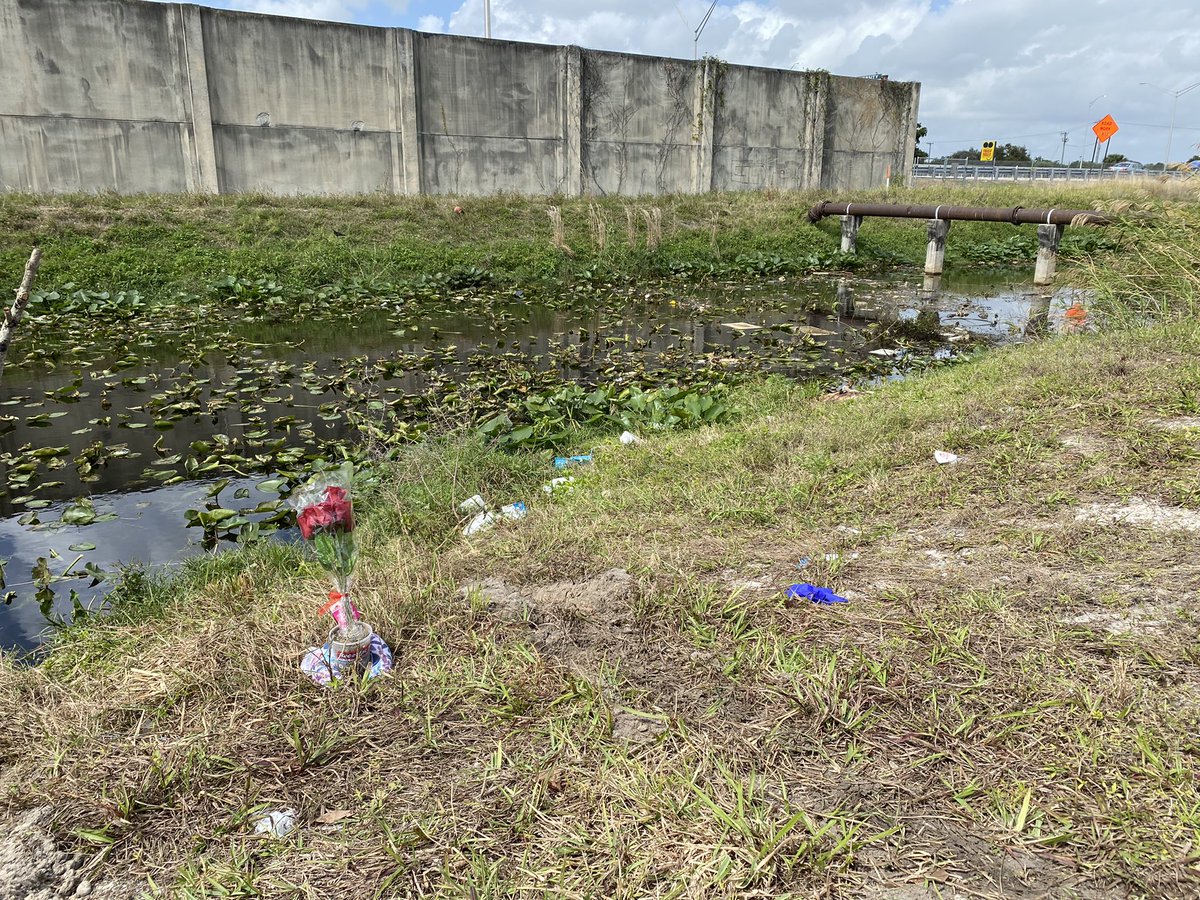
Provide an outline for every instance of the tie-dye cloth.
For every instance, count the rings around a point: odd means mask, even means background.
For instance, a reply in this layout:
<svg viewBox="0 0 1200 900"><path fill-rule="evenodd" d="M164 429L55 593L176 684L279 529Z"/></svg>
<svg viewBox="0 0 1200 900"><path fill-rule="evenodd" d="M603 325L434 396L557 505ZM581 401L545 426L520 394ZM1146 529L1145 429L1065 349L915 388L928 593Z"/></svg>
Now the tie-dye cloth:
<svg viewBox="0 0 1200 900"><path fill-rule="evenodd" d="M331 645L327 643L321 647L311 648L304 654L300 665L301 671L308 675L315 683L324 686L330 685L334 679L334 672L331 662ZM392 669L393 661L392 652L386 643L376 634L372 633L370 645L372 664L366 677L374 678Z"/></svg>

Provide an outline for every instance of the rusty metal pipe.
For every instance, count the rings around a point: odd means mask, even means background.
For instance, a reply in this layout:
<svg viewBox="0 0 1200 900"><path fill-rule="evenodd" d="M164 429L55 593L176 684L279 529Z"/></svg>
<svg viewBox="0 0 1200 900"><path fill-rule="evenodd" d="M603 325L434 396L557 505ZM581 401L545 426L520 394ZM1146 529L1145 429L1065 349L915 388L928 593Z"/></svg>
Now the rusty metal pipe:
<svg viewBox="0 0 1200 900"><path fill-rule="evenodd" d="M809 222L815 223L828 215L851 216L913 218L930 220L1007 222L1012 224L1103 225L1112 223L1112 218L1104 213L1093 210L1059 209L972 207L867 203L840 203L832 201L824 201L813 206L808 213Z"/></svg>

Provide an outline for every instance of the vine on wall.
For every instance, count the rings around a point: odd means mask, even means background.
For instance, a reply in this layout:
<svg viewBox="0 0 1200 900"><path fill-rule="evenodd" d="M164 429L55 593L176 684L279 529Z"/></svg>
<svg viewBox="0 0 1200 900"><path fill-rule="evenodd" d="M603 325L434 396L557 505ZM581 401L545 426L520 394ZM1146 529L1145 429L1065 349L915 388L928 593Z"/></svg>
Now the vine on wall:
<svg viewBox="0 0 1200 900"><path fill-rule="evenodd" d="M714 117L718 109L723 108L725 100L724 91L724 81L729 68L728 62L714 55L706 54L701 60L703 74L700 101L692 136L693 142L698 142L704 134L704 114L710 95L714 100Z"/></svg>

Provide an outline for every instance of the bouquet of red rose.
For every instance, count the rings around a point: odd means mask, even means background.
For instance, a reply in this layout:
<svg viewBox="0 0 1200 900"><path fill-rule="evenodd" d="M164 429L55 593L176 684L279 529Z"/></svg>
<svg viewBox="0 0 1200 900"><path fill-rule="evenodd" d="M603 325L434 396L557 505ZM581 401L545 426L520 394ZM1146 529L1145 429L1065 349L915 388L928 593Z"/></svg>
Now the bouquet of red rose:
<svg viewBox="0 0 1200 900"><path fill-rule="evenodd" d="M359 617L350 599L353 577L358 555L354 534L355 522L350 492L353 470L348 463L341 467L319 474L298 490L292 501L297 513L297 524L304 539L312 545L319 563L332 579L333 588L329 596L330 602L321 612L331 612L339 628L344 632L350 630Z"/></svg>

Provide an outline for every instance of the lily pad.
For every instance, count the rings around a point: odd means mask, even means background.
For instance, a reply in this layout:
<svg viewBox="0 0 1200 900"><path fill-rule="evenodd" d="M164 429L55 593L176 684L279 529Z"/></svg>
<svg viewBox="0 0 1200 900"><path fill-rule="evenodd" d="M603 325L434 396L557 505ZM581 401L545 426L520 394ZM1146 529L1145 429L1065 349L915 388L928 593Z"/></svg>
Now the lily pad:
<svg viewBox="0 0 1200 900"><path fill-rule="evenodd" d="M66 524L79 526L91 524L97 519L97 513L91 500L87 498L82 498L64 509L61 515L61 521Z"/></svg>

